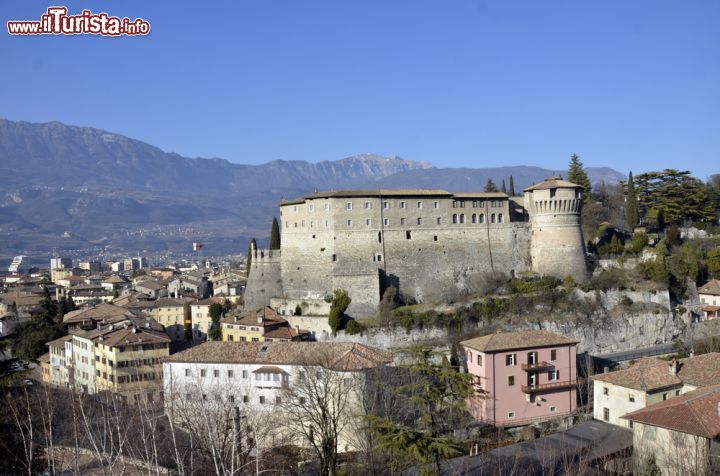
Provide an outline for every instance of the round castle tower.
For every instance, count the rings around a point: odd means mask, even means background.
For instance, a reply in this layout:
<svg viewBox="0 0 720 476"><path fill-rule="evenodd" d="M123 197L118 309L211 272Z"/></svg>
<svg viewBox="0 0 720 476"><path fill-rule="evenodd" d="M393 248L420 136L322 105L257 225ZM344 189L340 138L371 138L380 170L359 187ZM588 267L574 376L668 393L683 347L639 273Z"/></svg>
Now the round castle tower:
<svg viewBox="0 0 720 476"><path fill-rule="evenodd" d="M551 177L540 183L524 189L525 207L529 214L532 231L530 246L530 253L533 272L563 278L569 275L579 282L585 281L587 277L586 253L580 218L583 201L583 190L581 186L564 180L560 177Z"/></svg>

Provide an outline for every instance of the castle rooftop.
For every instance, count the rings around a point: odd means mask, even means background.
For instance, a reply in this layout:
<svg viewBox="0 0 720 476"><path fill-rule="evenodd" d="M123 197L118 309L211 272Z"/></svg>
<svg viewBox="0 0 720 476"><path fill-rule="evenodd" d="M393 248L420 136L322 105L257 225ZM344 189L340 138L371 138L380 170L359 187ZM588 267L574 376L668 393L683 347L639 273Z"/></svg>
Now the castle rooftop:
<svg viewBox="0 0 720 476"><path fill-rule="evenodd" d="M304 203L307 199L336 198L375 197L377 198L388 197L444 197L448 198L454 196L468 198L507 198L508 194L500 192L480 192L452 193L442 189L358 189L354 190L339 190L316 192L310 195L292 200L282 199L280 205L288 205Z"/></svg>
<svg viewBox="0 0 720 476"><path fill-rule="evenodd" d="M576 184L562 179L561 177L549 177L544 181L526 188L524 190L525 192L529 191L540 190L552 189L557 188L582 188L582 186Z"/></svg>

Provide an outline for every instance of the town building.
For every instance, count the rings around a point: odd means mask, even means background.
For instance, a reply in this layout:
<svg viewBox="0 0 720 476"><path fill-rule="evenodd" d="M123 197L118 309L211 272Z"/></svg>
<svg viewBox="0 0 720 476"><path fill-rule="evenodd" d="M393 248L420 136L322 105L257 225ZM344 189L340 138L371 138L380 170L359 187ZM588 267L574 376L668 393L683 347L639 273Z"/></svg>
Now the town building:
<svg viewBox="0 0 720 476"><path fill-rule="evenodd" d="M208 339L208 332L212 321L209 312L211 304L224 304L224 299L220 298L208 298L206 299L197 300L190 304L191 314L192 338L194 342L202 342Z"/></svg>
<svg viewBox="0 0 720 476"><path fill-rule="evenodd" d="M495 333L460 342L465 354L467 371L473 376L481 394L470 398L469 411L476 420L499 426L519 426L537 421L573 414L577 405L576 340L544 330L533 330L523 332Z"/></svg>
<svg viewBox="0 0 720 476"><path fill-rule="evenodd" d="M88 271L92 273L97 273L102 271L103 269L102 263L98 261L83 261L79 263L78 267L84 271Z"/></svg>
<svg viewBox="0 0 720 476"><path fill-rule="evenodd" d="M185 320L185 310L187 307L189 315L190 306L195 300L188 298L161 298L154 300L138 300L125 304L126 308L137 312L141 312L150 316L157 322L165 327L165 331L172 340L176 342L182 342L186 340L186 329L191 329L191 319Z"/></svg>
<svg viewBox="0 0 720 476"><path fill-rule="evenodd" d="M63 324L70 329L77 329L90 330L96 328L100 325L111 324L115 323L139 316L139 314L128 309L116 305L103 303L90 307L86 307L69 312L63 316Z"/></svg>
<svg viewBox="0 0 720 476"><path fill-rule="evenodd" d="M359 413L359 398L365 371L393 363L392 353L357 343L321 342L233 342L211 341L172 355L162 364L166 414L181 426L196 415L211 415L218 409L226 412L236 406L242 415L267 415L264 421L285 423L287 418L283 404L291 401L293 389L304 385L304 379L313 379L322 373L323 385L332 385L336 390L343 389L350 399L343 416L344 421L355 419ZM357 449L350 426L343 423L347 430L342 433L338 446L341 451ZM285 431L285 436L292 439L297 437ZM283 441L287 438L276 438Z"/></svg>
<svg viewBox="0 0 720 476"><path fill-rule="evenodd" d="M72 259L65 257L52 257L50 261L50 270L68 268L72 268Z"/></svg>
<svg viewBox="0 0 720 476"><path fill-rule="evenodd" d="M167 285L159 281L152 279L146 279L134 285L134 289L155 299L168 296L168 292Z"/></svg>
<svg viewBox="0 0 720 476"><path fill-rule="evenodd" d="M28 257L23 255L19 256L15 256L12 261L8 268L8 272L16 274L24 274L29 272L31 268Z"/></svg>
<svg viewBox="0 0 720 476"><path fill-rule="evenodd" d="M594 382L593 389L593 418L621 426L627 426L631 423L623 416L650 405L676 397L693 390L720 382L720 353L709 353L669 362L655 358L643 358L626 369L595 375L591 377Z"/></svg>
<svg viewBox="0 0 720 476"><path fill-rule="evenodd" d="M347 312L352 316L374 314L385 289L393 285L407 302L418 302L446 297L450 293L471 291L479 276L492 272L513 275L530 272L561 277L571 276L578 282L587 278L586 255L580 220L583 188L554 176L525 190L524 197L510 197L503 193L452 193L442 190L411 189L399 190L344 190L316 193L294 200L283 200L280 204L281 250L251 250L252 257L244 303L251 308L270 305L273 298L312 301L322 301L337 289L346 289L353 300Z"/></svg>
<svg viewBox="0 0 720 476"><path fill-rule="evenodd" d="M271 307L265 306L258 309L247 311L237 314L228 316L221 320L222 334L222 340L239 342L252 341L258 342L285 341L298 341L311 340L312 336L309 331L293 328L286 319L281 316Z"/></svg>
<svg viewBox="0 0 720 476"><path fill-rule="evenodd" d="M703 320L710 320L720 318L720 280L716 279L712 279L698 289L698 296L702 304Z"/></svg>
<svg viewBox="0 0 720 476"><path fill-rule="evenodd" d="M653 459L662 475L707 475L720 473L720 385L713 385L692 391L676 398L658 402L623 416L633 431L633 455L635 474L653 474L648 472L643 473Z"/></svg>

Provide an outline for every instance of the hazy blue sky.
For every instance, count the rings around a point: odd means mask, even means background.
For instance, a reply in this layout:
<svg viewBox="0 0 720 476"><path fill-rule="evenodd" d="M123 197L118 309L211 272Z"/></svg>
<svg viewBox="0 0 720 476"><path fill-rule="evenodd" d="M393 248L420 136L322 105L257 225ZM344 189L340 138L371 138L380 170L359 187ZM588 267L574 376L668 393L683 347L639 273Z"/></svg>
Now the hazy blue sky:
<svg viewBox="0 0 720 476"><path fill-rule="evenodd" d="M689 168L701 177L720 172L720 1L599 1L371 1L89 2L42 2L26 0L3 0L0 10L0 117L38 122L54 120L118 132L188 156L222 157L234 162L259 163L275 159L321 161L370 152L428 161L440 167L475 167L528 164L560 169L574 151L589 165L639 171L669 167ZM72 14L84 8L151 21L150 37L110 38L86 36L9 37L6 20L37 20L49 5L67 5Z"/></svg>

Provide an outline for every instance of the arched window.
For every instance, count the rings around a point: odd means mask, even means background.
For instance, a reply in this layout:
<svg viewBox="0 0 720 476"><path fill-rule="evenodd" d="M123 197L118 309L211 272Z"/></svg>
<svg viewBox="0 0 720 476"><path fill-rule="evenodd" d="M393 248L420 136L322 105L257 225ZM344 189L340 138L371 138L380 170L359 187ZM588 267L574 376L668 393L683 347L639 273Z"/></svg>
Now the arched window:
<svg viewBox="0 0 720 476"><path fill-rule="evenodd" d="M496 223L496 214L492 213L494 214L491 214L491 223Z"/></svg>
<svg viewBox="0 0 720 476"><path fill-rule="evenodd" d="M465 223L465 217L464 213L462 214L460 214L460 223L463 224Z"/></svg>
<svg viewBox="0 0 720 476"><path fill-rule="evenodd" d="M477 222L477 215L474 213L473 213L471 218L471 222L474 224L478 223Z"/></svg>
<svg viewBox="0 0 720 476"><path fill-rule="evenodd" d="M481 213L479 216L479 223L484 223L485 221L485 217L484 213Z"/></svg>
<svg viewBox="0 0 720 476"><path fill-rule="evenodd" d="M498 217L498 221L499 223L503 223L503 214L501 213L499 213Z"/></svg>
<svg viewBox="0 0 720 476"><path fill-rule="evenodd" d="M457 214L453 214L452 218L452 222L453 224L457 224L458 221L456 220L458 219Z"/></svg>

